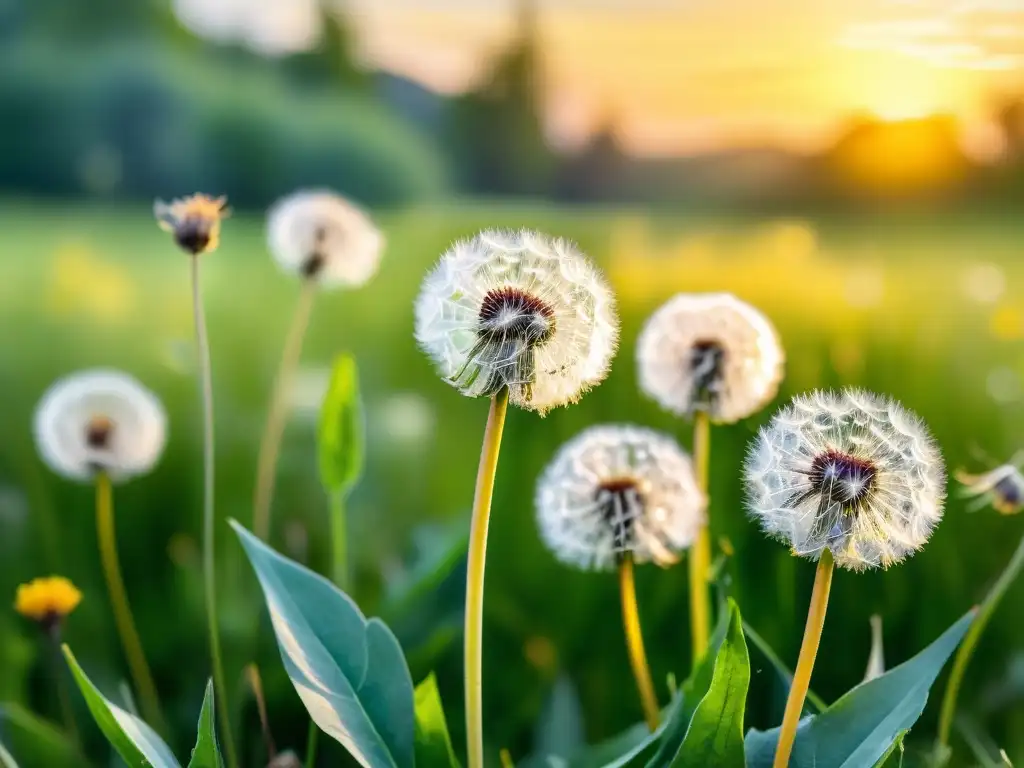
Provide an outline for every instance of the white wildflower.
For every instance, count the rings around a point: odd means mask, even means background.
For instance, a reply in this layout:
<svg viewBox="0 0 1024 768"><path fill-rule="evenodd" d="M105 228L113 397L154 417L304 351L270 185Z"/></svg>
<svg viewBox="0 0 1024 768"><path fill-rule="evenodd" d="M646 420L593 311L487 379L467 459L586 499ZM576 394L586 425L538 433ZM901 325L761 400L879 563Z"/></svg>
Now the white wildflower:
<svg viewBox="0 0 1024 768"><path fill-rule="evenodd" d="M669 437L645 428L627 425L605 425L588 428L563 446L549 465L537 485L536 510L541 538L560 561L585 569L611 570L620 557L628 552L636 563L652 561L664 567L678 561L680 552L692 545L705 521L706 497L699 489L689 456Z"/></svg>
<svg viewBox="0 0 1024 768"><path fill-rule="evenodd" d="M977 476L961 471L955 473L957 479L963 486L963 495L974 498L971 507L972 512L988 504L1001 514L1008 515L1019 513L1024 507L1024 475L1021 470L1024 463L1024 450L1016 455L1009 462Z"/></svg>
<svg viewBox="0 0 1024 768"><path fill-rule="evenodd" d="M784 354L775 328L761 312L731 295L719 294L680 294L669 300L648 319L638 339L637 356L640 388L665 409L680 416L691 416L697 411L707 411L713 422L731 423L751 415L765 406L776 394L783 374Z"/></svg>
<svg viewBox="0 0 1024 768"><path fill-rule="evenodd" d="M116 371L98 369L79 372L57 382L44 394L35 412L34 430L37 446L42 458L56 473L71 479L89 481L99 472L107 473L113 480L123 480L149 471L161 456L166 440L166 415L158 399L131 376Z"/></svg>
<svg viewBox="0 0 1024 768"><path fill-rule="evenodd" d="M542 413L553 407L573 402L605 377L617 344L618 325L613 296L600 272L568 242L530 231L511 232L488 230L453 246L426 278L416 304L416 338L447 381L468 396L492 396L507 386L512 404Z"/></svg>
<svg viewBox="0 0 1024 768"><path fill-rule="evenodd" d="M366 283L377 271L384 242L383 236L364 211L342 197L327 191L301 191L284 198L275 203L268 212L267 227L268 245L276 261L284 271L310 279L325 287L343 286L357 287Z"/></svg>
<svg viewBox="0 0 1024 768"><path fill-rule="evenodd" d="M838 393L816 392L796 398L763 427L748 453L745 470L749 509L766 533L790 545L794 554L816 559L828 547L839 566L855 570L896 564L923 546L942 514L945 491L945 471L941 455L924 422L892 399L855 389Z"/></svg>

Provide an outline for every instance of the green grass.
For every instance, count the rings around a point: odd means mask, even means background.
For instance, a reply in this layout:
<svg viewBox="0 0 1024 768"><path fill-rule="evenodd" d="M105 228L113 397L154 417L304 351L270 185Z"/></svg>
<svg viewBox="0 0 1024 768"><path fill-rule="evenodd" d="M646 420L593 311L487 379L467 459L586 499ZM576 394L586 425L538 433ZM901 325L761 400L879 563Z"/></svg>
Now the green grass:
<svg viewBox="0 0 1024 768"><path fill-rule="evenodd" d="M359 601L372 614L410 547L414 527L468 513L487 403L464 398L437 378L412 339L412 305L422 276L450 241L484 226L532 226L572 238L605 267L620 298L624 340L609 379L578 405L539 419L531 413L510 412L496 489L487 582L485 717L490 746L528 752L534 721L558 670L566 672L581 692L589 737L601 738L641 718L627 664L613 576L574 573L556 564L536 537L533 516L534 481L559 444L595 421L631 421L673 432L688 444L688 429L637 395L633 344L643 318L676 291L728 290L758 305L776 322L788 353L787 377L777 403L808 388L855 384L892 394L926 418L952 467L982 468L972 445L1002 461L1020 446L1024 415L1024 275L1020 255L1024 226L994 219L835 217L821 222L465 204L383 215L388 247L380 274L366 289L321 295L304 355L304 395L286 435L275 509L275 546L325 569L327 507L317 481L314 443L317 382L338 351L357 355L369 426L367 471L350 502ZM188 744L208 672L197 552L201 513L199 405L193 374L187 264L144 209L98 209L0 205L0 598L31 577L55 571L73 578L87 596L68 626L68 642L98 684L110 693L123 672L96 555L91 492L53 477L35 456L30 429L34 404L52 380L84 366L113 366L133 373L160 395L170 412L170 445L156 473L115 491L123 567L141 634L181 746ZM955 493L935 537L918 556L886 573L837 574L813 686L829 700L859 681L868 660L870 614L884 615L886 662L896 664L922 648L983 595L1023 533L1024 519L967 513ZM298 285L278 272L266 253L260 221L241 217L225 223L222 248L204 264L217 404L218 513L249 523L254 464L266 400ZM790 665L795 662L814 568L762 537L744 517L738 474L745 446L770 409L750 422L714 430L712 440L713 536L728 536L735 548L734 589L746 618ZM968 673L963 700L1012 759L1024 760L1024 706L998 705L1013 651L1023 646L1018 613L1024 586L1013 587ZM638 569L640 605L653 673L684 675L689 659L685 567L663 572L651 566ZM227 525L218 525L222 620L231 680L240 680L259 606L253 578ZM58 712L28 625L0 609L0 699L17 700L53 717ZM278 744L302 749L306 721L272 648L263 646L260 657ZM755 655L749 727L778 724L782 704L766 662ZM461 744L461 655L455 645L440 655L436 668L456 743ZM912 737L928 740L936 713L934 704ZM249 754L257 742L251 703L245 708ZM91 748L101 744L89 725Z"/></svg>

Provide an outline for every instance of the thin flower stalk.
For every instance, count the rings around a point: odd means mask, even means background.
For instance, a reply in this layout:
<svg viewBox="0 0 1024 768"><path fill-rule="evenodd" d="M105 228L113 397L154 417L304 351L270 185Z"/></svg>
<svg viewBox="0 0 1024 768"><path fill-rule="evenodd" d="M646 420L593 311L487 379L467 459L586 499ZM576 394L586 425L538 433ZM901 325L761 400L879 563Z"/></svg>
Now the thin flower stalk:
<svg viewBox="0 0 1024 768"><path fill-rule="evenodd" d="M635 679L643 708L645 721L652 733L657 729L660 717L660 711L644 647L636 596L633 562L631 556L627 554L621 558L618 568L623 620L631 668Z"/></svg>
<svg viewBox="0 0 1024 768"><path fill-rule="evenodd" d="M706 652L710 635L710 614L708 577L711 566L710 519L701 528L690 555L689 564L692 652L694 668ZM707 412L701 410L695 414L693 447L695 471L699 490L707 497L709 488L710 424Z"/></svg>

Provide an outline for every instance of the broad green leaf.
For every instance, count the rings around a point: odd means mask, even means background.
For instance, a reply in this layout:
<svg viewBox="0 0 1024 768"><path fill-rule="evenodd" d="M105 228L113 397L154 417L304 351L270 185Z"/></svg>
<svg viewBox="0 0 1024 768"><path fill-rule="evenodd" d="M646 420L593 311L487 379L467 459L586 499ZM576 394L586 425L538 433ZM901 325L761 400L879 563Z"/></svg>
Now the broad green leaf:
<svg viewBox="0 0 1024 768"><path fill-rule="evenodd" d="M659 727L652 733L644 722L637 723L613 737L598 744L589 746L572 755L566 763L569 768L619 768L629 765L643 765L665 731L666 724L671 718L680 701L677 696L668 706L663 709Z"/></svg>
<svg viewBox="0 0 1024 768"><path fill-rule="evenodd" d="M25 766L44 765L50 768L86 768L89 764L63 730L15 703L2 703L0 707L0 733L3 737L6 747L13 757Z"/></svg>
<svg viewBox="0 0 1024 768"><path fill-rule="evenodd" d="M196 744L192 752L188 768L224 768L224 762L217 741L214 709L215 705L213 684L211 679L207 684L198 723Z"/></svg>
<svg viewBox="0 0 1024 768"><path fill-rule="evenodd" d="M19 768L18 764L8 750L0 742L0 767L5 768Z"/></svg>
<svg viewBox="0 0 1024 768"><path fill-rule="evenodd" d="M148 725L103 697L80 667L70 649L65 644L62 649L78 686L96 723L117 752L130 768L181 768L170 749Z"/></svg>
<svg viewBox="0 0 1024 768"><path fill-rule="evenodd" d="M287 673L316 726L343 745L364 768L411 768L414 764L414 739L415 721L412 680L397 639L380 619L366 619L354 602L326 579L272 550L234 521L231 522L259 579Z"/></svg>
<svg viewBox="0 0 1024 768"><path fill-rule="evenodd" d="M345 494L356 484L362 471L364 452L364 426L359 393L358 376L355 360L352 356L344 354L337 357L334 363L328 388L321 409L318 433L318 451L321 483L328 494Z"/></svg>
<svg viewBox="0 0 1024 768"><path fill-rule="evenodd" d="M794 768L807 768L825 766L837 768L860 768L874 765L889 753L896 740L914 725L924 710L931 685L973 621L976 611L971 611L953 625L928 647L911 659L874 679L856 686L818 716L805 717L798 727L791 763ZM746 740L747 768L768 768L772 765L779 732L777 728L767 732L749 731Z"/></svg>
<svg viewBox="0 0 1024 768"><path fill-rule="evenodd" d="M721 611L718 622L710 640L707 651L682 685L679 704L674 710L666 724L663 736L654 755L647 764L647 768L660 768L669 764L677 752L685 737L695 710L710 688L714 673L715 660L728 630L731 619L731 610ZM730 598L725 604L727 609L732 603Z"/></svg>
<svg viewBox="0 0 1024 768"><path fill-rule="evenodd" d="M725 638L717 652L710 687L694 711L684 740L671 763L672 768L705 768L709 766L744 766L743 722L747 692L750 678L749 658L743 634L742 621L737 605L730 598L728 606L728 626Z"/></svg>
<svg viewBox="0 0 1024 768"><path fill-rule="evenodd" d="M414 693L415 711L415 744L416 764L421 768L460 768L453 749L435 677L432 673L417 686Z"/></svg>

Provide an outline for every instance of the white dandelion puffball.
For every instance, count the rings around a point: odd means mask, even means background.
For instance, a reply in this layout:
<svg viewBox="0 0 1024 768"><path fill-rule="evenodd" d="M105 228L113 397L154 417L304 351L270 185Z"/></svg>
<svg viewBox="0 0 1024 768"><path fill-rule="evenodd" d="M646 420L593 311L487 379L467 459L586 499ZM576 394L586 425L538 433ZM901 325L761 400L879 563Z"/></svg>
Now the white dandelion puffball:
<svg viewBox="0 0 1024 768"><path fill-rule="evenodd" d="M383 236L364 211L342 197L327 191L301 191L284 198L275 203L268 212L267 225L268 245L275 260L284 271L315 281L322 287L357 287L366 283L377 271L384 243Z"/></svg>
<svg viewBox="0 0 1024 768"><path fill-rule="evenodd" d="M541 538L560 561L583 569L612 570L623 555L630 554L636 563L652 561L664 567L678 561L680 553L694 542L706 520L706 497L698 486L690 458L671 438L648 429L629 425L604 425L588 428L561 448L538 481L536 511Z"/></svg>
<svg viewBox="0 0 1024 768"><path fill-rule="evenodd" d="M852 570L890 566L921 548L942 516L945 493L944 461L924 422L892 399L856 389L837 392L817 392L797 397L761 429L747 456L745 470L749 510L767 534L790 545L794 554L817 559L827 547L838 565Z"/></svg>
<svg viewBox="0 0 1024 768"><path fill-rule="evenodd" d="M689 417L698 411L706 411L715 423L732 423L751 415L765 406L776 394L783 375L784 353L774 326L760 311L729 294L680 294L669 300L648 319L638 339L637 356L640 387L644 393L674 414Z"/></svg>
<svg viewBox="0 0 1024 768"><path fill-rule="evenodd" d="M114 480L123 480L149 471L161 456L166 440L166 415L158 398L129 375L111 370L96 369L76 373L56 382L43 396L35 412L34 433L40 455L54 472L73 480L90 481L101 471Z"/></svg>
<svg viewBox="0 0 1024 768"><path fill-rule="evenodd" d="M957 481L962 484L962 495L973 499L968 509L973 512L989 504L1002 515L1011 515L1019 513L1024 507L1024 475L1021 468L1024 463L1024 450L1013 457L1009 462L983 474L975 475L960 471L955 473Z"/></svg>
<svg viewBox="0 0 1024 768"><path fill-rule="evenodd" d="M492 396L507 386L512 404L543 414L552 407L572 403L606 376L619 337L614 298L601 273L569 242L531 231L486 231L452 246L425 279L415 306L417 341L436 364L445 379L467 396Z"/></svg>

